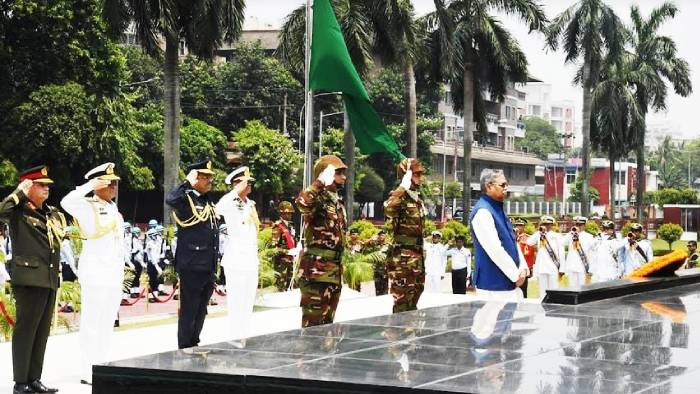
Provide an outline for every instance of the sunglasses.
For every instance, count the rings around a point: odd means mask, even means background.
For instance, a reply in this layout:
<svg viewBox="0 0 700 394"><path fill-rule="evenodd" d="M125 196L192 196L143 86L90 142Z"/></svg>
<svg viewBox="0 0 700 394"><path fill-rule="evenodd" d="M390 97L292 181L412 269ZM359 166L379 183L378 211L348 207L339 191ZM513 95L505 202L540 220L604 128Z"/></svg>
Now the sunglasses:
<svg viewBox="0 0 700 394"><path fill-rule="evenodd" d="M502 188L507 188L508 186L508 182L498 183L491 182L491 184L498 186Z"/></svg>

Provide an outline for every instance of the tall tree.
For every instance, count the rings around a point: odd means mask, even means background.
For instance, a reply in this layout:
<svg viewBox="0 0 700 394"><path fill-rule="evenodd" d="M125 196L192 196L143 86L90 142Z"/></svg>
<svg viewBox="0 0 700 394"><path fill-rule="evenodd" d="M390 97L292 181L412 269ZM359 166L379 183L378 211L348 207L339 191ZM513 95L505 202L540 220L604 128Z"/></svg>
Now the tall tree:
<svg viewBox="0 0 700 394"><path fill-rule="evenodd" d="M541 6L533 0L455 0L447 2L443 0L435 0L436 11L428 17L435 57L437 76L450 84L454 109L462 113L464 118L463 161L463 208L467 213L471 206L471 152L475 122L479 132L486 132L486 127L483 91L488 91L492 99L502 101L509 86L515 82L527 82L527 58L513 37L492 13L498 11L516 16L528 25L531 30L544 30L547 19ZM468 215L464 214L464 222L468 222Z"/></svg>
<svg viewBox="0 0 700 394"><path fill-rule="evenodd" d="M666 109L667 83L671 84L676 94L686 97L692 93L692 87L688 63L678 56L676 44L670 37L659 34L659 29L663 23L675 17L679 9L671 2L667 2L652 11L647 19L643 18L637 6L631 6L632 34L631 44L633 57L631 61L633 69L638 70L637 76L633 82L639 107L644 118L650 109L657 111ZM643 195L646 187L644 167L645 163L644 141L646 125L644 121L636 130L635 148L637 160L638 175L636 179L636 211L638 220L642 220L643 210Z"/></svg>
<svg viewBox="0 0 700 394"><path fill-rule="evenodd" d="M180 44L182 43L197 57L208 59L213 58L214 50L221 45L223 39L231 42L237 39L240 33L244 17L245 0L221 0L217 1L199 0L173 0L165 2L154 0L103 0L102 15L110 32L115 36L121 35L129 25L133 25L139 42L149 54L158 55L162 53L161 42L165 42L164 65L164 114L165 118L164 135L164 190L167 191L175 187L178 181L180 150L180 87L178 66ZM164 219L170 221L170 208L164 203Z"/></svg>
<svg viewBox="0 0 700 394"><path fill-rule="evenodd" d="M419 52L419 43L423 36L419 34L419 26L414 14L414 9L411 0L377 0L371 2L373 26L375 31L374 38L374 51L384 63L398 67L403 72L405 128L409 139L409 148L408 155L414 159L417 155L417 139L416 116L417 109L416 84L414 65Z"/></svg>
<svg viewBox="0 0 700 394"><path fill-rule="evenodd" d="M592 100L592 92L598 82L604 56L608 53L613 57L617 57L623 51L625 40L625 30L622 23L612 9L605 4L603 0L580 0L555 18L547 29L547 40L550 47L555 50L559 47L560 39L566 55L566 63L582 63L574 79L575 83L581 85L583 90L582 143L582 173L588 173L590 168L590 135ZM589 203L588 192L589 184L588 179L584 176L582 187L582 214L587 215L589 211Z"/></svg>
<svg viewBox="0 0 700 394"><path fill-rule="evenodd" d="M634 132L643 121L630 81L635 71L631 69L629 53L618 58L607 57L602 68L600 81L592 93L591 145L600 151L607 152L610 163L609 179L610 183L610 192L609 196L610 206L609 216L614 219L614 211L617 181L615 169L616 161L628 154L633 148Z"/></svg>

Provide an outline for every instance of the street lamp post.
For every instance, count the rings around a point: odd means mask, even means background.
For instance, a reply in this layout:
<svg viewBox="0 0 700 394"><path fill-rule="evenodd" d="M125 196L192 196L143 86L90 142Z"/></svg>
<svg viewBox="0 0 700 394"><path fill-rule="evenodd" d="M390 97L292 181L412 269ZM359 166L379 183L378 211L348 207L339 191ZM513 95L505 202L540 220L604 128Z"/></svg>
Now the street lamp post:
<svg viewBox="0 0 700 394"><path fill-rule="evenodd" d="M322 138L323 122L323 118L326 117L340 114L344 114L344 112L343 111L330 113L328 114L324 114L323 111L320 111L319 128L319 157L323 156L322 155Z"/></svg>
<svg viewBox="0 0 700 394"><path fill-rule="evenodd" d="M448 114L444 114L445 122L444 121L443 144L443 171L442 194L442 207L441 220L444 222L446 218L445 216L446 196L445 198L446 176L446 160L447 153L446 144L448 127L447 124L447 118L450 117L454 119L459 119L458 116ZM456 174L456 166L455 168L455 176ZM454 214L454 206L453 210L452 214Z"/></svg>

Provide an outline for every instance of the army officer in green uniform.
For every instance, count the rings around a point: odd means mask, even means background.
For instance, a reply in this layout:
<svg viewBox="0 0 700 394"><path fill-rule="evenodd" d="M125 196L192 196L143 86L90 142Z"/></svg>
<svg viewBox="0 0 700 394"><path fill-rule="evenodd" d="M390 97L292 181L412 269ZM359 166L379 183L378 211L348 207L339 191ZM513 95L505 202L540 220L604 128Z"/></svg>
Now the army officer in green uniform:
<svg viewBox="0 0 700 394"><path fill-rule="evenodd" d="M12 288L16 302L16 324L13 332L12 345L13 372L15 385L12 393L52 393L59 390L46 387L40 380L42 372L44 355L55 305L56 293L59 281L60 247L66 225L64 216L55 208L44 203L49 195L49 185L54 182L49 178L47 166L38 166L20 173L20 183L17 189L0 203L0 220L8 222L14 247L12 265Z"/></svg>

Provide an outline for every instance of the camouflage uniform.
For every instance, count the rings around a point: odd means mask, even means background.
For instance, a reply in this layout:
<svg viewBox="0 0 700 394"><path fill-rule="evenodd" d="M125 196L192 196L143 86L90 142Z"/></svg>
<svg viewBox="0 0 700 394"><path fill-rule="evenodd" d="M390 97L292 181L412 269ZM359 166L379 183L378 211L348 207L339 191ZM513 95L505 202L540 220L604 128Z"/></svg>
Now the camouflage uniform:
<svg viewBox="0 0 700 394"><path fill-rule="evenodd" d="M416 310L418 301L424 289L425 278L423 248L423 222L425 214L425 208L418 191L413 189L413 185L409 191L400 186L390 193L389 199L385 203L385 213L390 222L394 243L391 248L387 263L388 276L391 282L390 290L394 300L393 312L396 313L405 311ZM420 164L414 160L411 169L415 172L422 171Z"/></svg>
<svg viewBox="0 0 700 394"><path fill-rule="evenodd" d="M293 222L281 219L274 222L273 227L274 231L272 241L273 245L278 249L279 253L275 255L273 259L274 269L277 274L275 283L278 291L286 291L290 286L293 274L294 256L289 254L290 246L286 237L291 237L292 247L296 246L294 226ZM280 212L284 209L289 209L293 212L291 204L287 202L280 203Z"/></svg>
<svg viewBox="0 0 700 394"><path fill-rule="evenodd" d="M341 260L347 227L345 208L337 192L325 189L320 180L316 179L308 188L300 193L296 201L299 209L304 217L306 245L300 263L298 274L301 294L302 322L302 327L307 327L332 323L340 296L342 272ZM314 168L315 178L325 169L328 164L332 164L337 168L346 168L337 157L329 163L328 156L323 156Z"/></svg>
<svg viewBox="0 0 700 394"><path fill-rule="evenodd" d="M374 261L374 273L375 295L384 295L388 293L388 276L386 264L387 264L386 257L383 259ZM378 239L370 239L365 244L365 251L369 253L382 252L387 257L389 246L385 239L383 242Z"/></svg>

